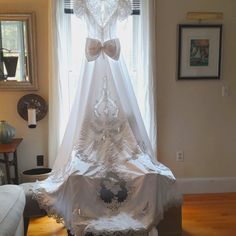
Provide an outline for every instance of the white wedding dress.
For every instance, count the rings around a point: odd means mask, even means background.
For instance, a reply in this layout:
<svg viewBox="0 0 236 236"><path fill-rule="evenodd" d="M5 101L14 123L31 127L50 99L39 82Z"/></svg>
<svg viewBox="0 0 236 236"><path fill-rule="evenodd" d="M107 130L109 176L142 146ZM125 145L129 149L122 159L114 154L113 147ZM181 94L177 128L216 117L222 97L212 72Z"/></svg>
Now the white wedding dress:
<svg viewBox="0 0 236 236"><path fill-rule="evenodd" d="M120 54L121 47L116 36L116 21L125 19L131 14L131 4L129 0L75 0L74 12L77 16L86 20L89 35L86 44L86 54L87 60L84 65L83 75L80 79L73 108L62 144L52 172L48 179L38 182L34 190L35 195L41 207L47 210L48 214L62 220L67 228L74 234L79 236L86 235L133 235L137 236L152 235L158 235L155 227L163 216L164 211L167 207L180 203L181 199L175 188L175 179L171 171L161 163L157 162L145 129L132 88L127 70Z"/></svg>

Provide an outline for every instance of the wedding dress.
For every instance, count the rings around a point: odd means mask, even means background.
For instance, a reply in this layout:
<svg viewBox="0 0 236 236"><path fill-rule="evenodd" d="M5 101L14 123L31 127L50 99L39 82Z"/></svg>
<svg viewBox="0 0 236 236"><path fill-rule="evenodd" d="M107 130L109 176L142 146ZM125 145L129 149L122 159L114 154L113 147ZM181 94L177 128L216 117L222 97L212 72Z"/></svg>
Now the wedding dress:
<svg viewBox="0 0 236 236"><path fill-rule="evenodd" d="M35 195L41 207L47 210L48 214L62 220L68 229L74 234L79 236L86 235L133 235L138 236L151 235L157 235L155 227L162 218L164 210L169 206L180 202L180 197L175 188L175 179L171 171L165 166L156 160L141 117L126 67L120 55L121 47L119 41L116 37L116 25L118 20L126 19L131 14L131 5L130 0L75 0L74 12L78 17L84 18L88 27L88 37L86 42L85 51L87 60L84 64L83 74L80 79L72 111L62 144L52 172L48 179L38 182L34 190Z"/></svg>

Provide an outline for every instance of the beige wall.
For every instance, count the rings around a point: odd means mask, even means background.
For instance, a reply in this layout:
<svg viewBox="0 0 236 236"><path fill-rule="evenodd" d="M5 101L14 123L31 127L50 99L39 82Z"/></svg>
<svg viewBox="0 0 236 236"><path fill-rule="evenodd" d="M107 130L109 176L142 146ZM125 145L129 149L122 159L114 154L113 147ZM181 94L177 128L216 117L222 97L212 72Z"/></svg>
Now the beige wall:
<svg viewBox="0 0 236 236"><path fill-rule="evenodd" d="M16 128L16 137L21 137L24 139L21 145L19 146L18 155L19 172L31 168L36 167L36 155L41 154L47 158L48 152L48 116L39 122L36 129L29 129L27 126L27 122L20 117L17 112L17 102L23 95L31 93L36 93L48 100L48 4L49 0L0 0L0 11L2 12L6 11L17 12L36 11L37 54L38 65L38 73L39 91L0 91L0 119L6 120Z"/></svg>
<svg viewBox="0 0 236 236"><path fill-rule="evenodd" d="M169 166L177 177L236 177L236 61L235 57L236 53L236 0L157 0L157 60L158 112L158 128L159 160ZM222 74L220 80L176 81L177 67L177 25L181 23L198 23L196 22L185 21L186 13L190 11L216 11L223 12L224 17L223 21L211 23L223 23ZM221 97L221 89L223 85L229 86L230 92L230 97ZM184 162L176 162L176 150L184 150Z"/></svg>

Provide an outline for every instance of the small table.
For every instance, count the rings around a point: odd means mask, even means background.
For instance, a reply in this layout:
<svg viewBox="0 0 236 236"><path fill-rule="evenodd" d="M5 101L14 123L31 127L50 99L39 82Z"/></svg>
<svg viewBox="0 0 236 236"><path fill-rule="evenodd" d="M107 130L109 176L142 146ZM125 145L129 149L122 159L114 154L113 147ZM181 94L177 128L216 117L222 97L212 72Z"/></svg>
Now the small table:
<svg viewBox="0 0 236 236"><path fill-rule="evenodd" d="M18 174L17 157L17 148L18 146L22 141L24 139L20 138L16 138L12 140L11 143L5 144L0 144L0 154L3 154L4 158L5 159L0 159L0 163L4 163L5 164L7 179L7 183L10 184L11 184L11 180L13 179L13 183L18 184L19 184ZM15 178L11 178L10 173L10 166L14 166L15 174ZM13 156L12 160L10 160L10 156L8 155L12 152Z"/></svg>

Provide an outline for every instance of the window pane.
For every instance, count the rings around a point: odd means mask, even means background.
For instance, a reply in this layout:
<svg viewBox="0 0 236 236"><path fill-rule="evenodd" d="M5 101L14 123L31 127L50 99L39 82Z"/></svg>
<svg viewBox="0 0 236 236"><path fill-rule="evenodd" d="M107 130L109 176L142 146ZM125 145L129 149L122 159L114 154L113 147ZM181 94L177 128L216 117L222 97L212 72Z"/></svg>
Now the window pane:
<svg viewBox="0 0 236 236"><path fill-rule="evenodd" d="M23 41L26 36L25 24L23 22L15 21L1 21L1 31L2 39L1 43L2 45L1 47L5 49L3 53L4 60L4 74L8 74L8 80L15 80L19 81L21 77L24 81L29 79L28 78L26 72L26 62L25 58L27 54L25 50L25 43L28 43ZM6 67L8 65L13 63L16 63L16 71L15 73L11 73L7 72Z"/></svg>

